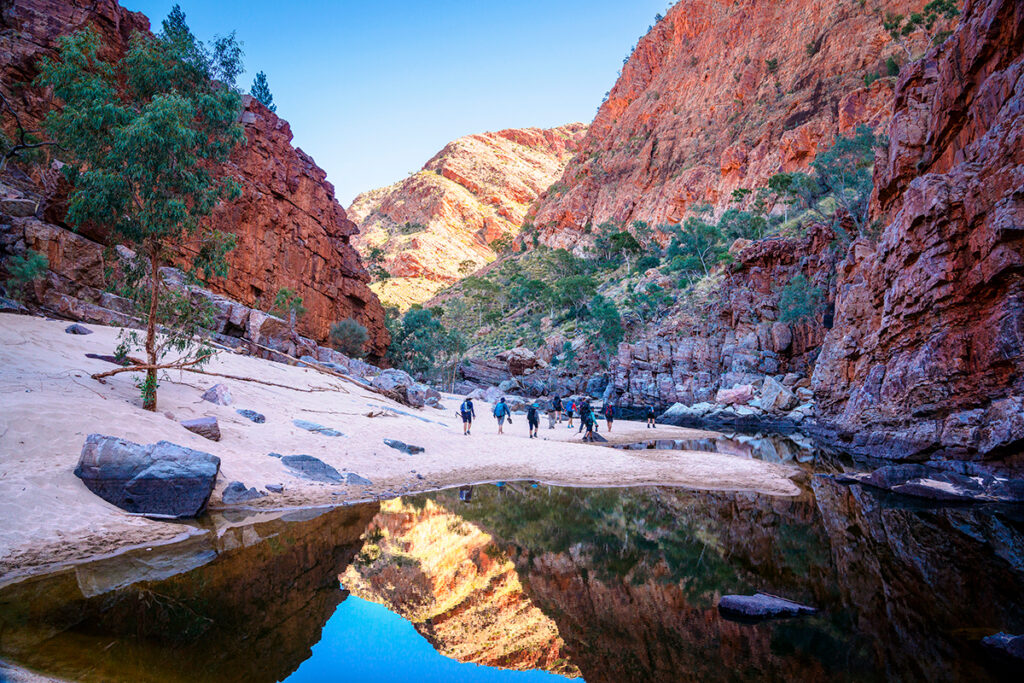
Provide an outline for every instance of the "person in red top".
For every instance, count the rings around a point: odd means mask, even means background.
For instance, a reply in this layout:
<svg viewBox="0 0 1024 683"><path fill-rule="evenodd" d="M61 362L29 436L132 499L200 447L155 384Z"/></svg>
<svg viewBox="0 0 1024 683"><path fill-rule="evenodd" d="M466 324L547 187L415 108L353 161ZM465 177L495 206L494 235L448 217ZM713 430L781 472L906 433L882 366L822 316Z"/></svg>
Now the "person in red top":
<svg viewBox="0 0 1024 683"><path fill-rule="evenodd" d="M603 413L606 419L607 427L608 431L611 432L613 423L615 416L615 407L611 402L604 404Z"/></svg>

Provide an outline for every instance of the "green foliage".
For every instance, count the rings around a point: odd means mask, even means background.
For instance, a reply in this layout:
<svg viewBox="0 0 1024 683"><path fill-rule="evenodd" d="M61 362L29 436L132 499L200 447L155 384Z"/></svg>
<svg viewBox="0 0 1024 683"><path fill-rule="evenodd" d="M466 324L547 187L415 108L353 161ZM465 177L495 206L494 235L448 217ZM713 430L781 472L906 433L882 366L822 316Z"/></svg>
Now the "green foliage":
<svg viewBox="0 0 1024 683"><path fill-rule="evenodd" d="M873 185L872 174L875 147L881 142L867 125L861 123L850 137L840 136L830 148L817 156L811 164L818 183L823 189L834 197L838 207L852 220L859 234L867 234L869 225L869 201ZM842 233L840 222L835 219L832 226Z"/></svg>
<svg viewBox="0 0 1024 683"><path fill-rule="evenodd" d="M770 58L765 60L767 69L771 73L775 73L778 68L778 58Z"/></svg>
<svg viewBox="0 0 1024 683"><path fill-rule="evenodd" d="M625 300L625 308L633 313L645 324L658 319L674 302L674 297L657 284L649 283L641 290L630 291Z"/></svg>
<svg viewBox="0 0 1024 683"><path fill-rule="evenodd" d="M240 51L231 35L215 44L212 55L191 35L180 8L175 5L160 37L133 34L125 56L115 65L100 60L101 41L92 27L59 39L57 56L41 58L36 85L49 88L64 105L49 112L44 126L66 151L66 172L74 187L69 196L67 219L75 227L88 223L105 225L114 241L134 251L123 263L117 282L119 293L136 303L135 316L146 321L145 352L144 408L156 410L156 368L202 365L212 355L209 347L194 342L213 321L212 305L193 300L187 286L203 278L226 275L225 254L235 245L233 236L209 229L201 221L220 201L237 197L240 188L219 169L234 146L245 139L240 125L241 97L224 79L240 72ZM185 266L185 287L173 287L165 283L160 269L181 253L196 254ZM140 335L129 331L122 338L123 350L143 345ZM163 364L163 357L176 352L178 359Z"/></svg>
<svg viewBox="0 0 1024 683"><path fill-rule="evenodd" d="M960 15L960 11L955 0L932 0L919 12L914 12L907 16L887 12L883 19L883 26L897 44L901 46L906 52L908 59L914 59L906 38L922 31L927 37L929 43L935 43L936 39L942 32L933 33L942 20L950 20Z"/></svg>
<svg viewBox="0 0 1024 683"><path fill-rule="evenodd" d="M598 283L592 275L571 275L555 281L552 286L550 296L553 304L560 309L567 310L577 317L586 309L587 304L596 293Z"/></svg>
<svg viewBox="0 0 1024 683"><path fill-rule="evenodd" d="M461 261L458 268L459 275L464 277L472 273L477 269L476 262L470 259L466 259Z"/></svg>
<svg viewBox="0 0 1024 683"><path fill-rule="evenodd" d="M788 284L782 288L780 292L778 305L780 313L780 322L797 322L813 316L822 303L823 294L820 288L811 286L806 277L801 273L794 276Z"/></svg>
<svg viewBox="0 0 1024 683"><path fill-rule="evenodd" d="M820 43L817 41L811 41L806 44L805 50L808 57L812 57L817 54L820 49Z"/></svg>
<svg viewBox="0 0 1024 683"><path fill-rule="evenodd" d="M276 112L277 108L270 90L265 73L259 70L255 77L250 92L251 95L265 106L272 112Z"/></svg>
<svg viewBox="0 0 1024 683"><path fill-rule="evenodd" d="M707 275L718 260L719 256L727 250L721 224L705 219L709 212L709 207L701 207L694 216L687 217L682 226L676 225L669 228L673 236L666 252L667 265L670 272L681 272L692 279Z"/></svg>
<svg viewBox="0 0 1024 683"><path fill-rule="evenodd" d="M410 222L408 221L399 227L399 232L403 235L409 235L425 231L426 227L420 223Z"/></svg>
<svg viewBox="0 0 1024 683"><path fill-rule="evenodd" d="M371 277L371 281L378 282L387 280L391 274L384 268L385 258L385 253L382 247L371 247L367 255L368 271Z"/></svg>
<svg viewBox="0 0 1024 683"><path fill-rule="evenodd" d="M899 65L894 56L889 56L886 60L886 66L887 76L894 77L899 75L901 69Z"/></svg>
<svg viewBox="0 0 1024 683"><path fill-rule="evenodd" d="M288 318L290 328L294 331L297 318L305 314L306 308L304 307L302 298L292 289L285 287L278 290L275 296L270 311Z"/></svg>
<svg viewBox="0 0 1024 683"><path fill-rule="evenodd" d="M514 245L514 238L512 235L506 234L492 241L490 244L491 249L496 253L500 255L509 253L512 249Z"/></svg>
<svg viewBox="0 0 1024 683"><path fill-rule="evenodd" d="M367 328L350 317L332 324L328 335L332 343L337 350L346 355L353 358L359 358L363 356L365 343L369 340Z"/></svg>
<svg viewBox="0 0 1024 683"><path fill-rule="evenodd" d="M6 284L9 296L19 300L23 297L26 287L43 276L49 267L48 259L45 255L28 248L24 255L13 255L7 261L5 266L10 276Z"/></svg>
<svg viewBox="0 0 1024 683"><path fill-rule="evenodd" d="M624 331L620 314L614 302L596 293L589 303L589 313L592 319L591 333L597 342L596 347L606 356L614 353L624 336Z"/></svg>
<svg viewBox="0 0 1024 683"><path fill-rule="evenodd" d="M392 339L388 352L388 359L393 365L413 374L422 375L438 374L449 368L454 368L460 355L465 352L466 344L464 337L454 328L443 324L433 311L414 306L400 316L392 309L387 312L386 324Z"/></svg>
<svg viewBox="0 0 1024 683"><path fill-rule="evenodd" d="M882 76L876 72L869 72L864 74L863 78L865 85L869 87Z"/></svg>

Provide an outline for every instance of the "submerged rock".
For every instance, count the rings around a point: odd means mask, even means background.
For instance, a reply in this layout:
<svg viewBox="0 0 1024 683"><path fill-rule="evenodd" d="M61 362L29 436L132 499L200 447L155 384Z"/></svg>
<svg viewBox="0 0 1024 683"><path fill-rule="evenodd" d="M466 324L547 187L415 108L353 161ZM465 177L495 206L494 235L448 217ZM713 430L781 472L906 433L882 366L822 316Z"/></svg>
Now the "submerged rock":
<svg viewBox="0 0 1024 683"><path fill-rule="evenodd" d="M296 427L327 436L338 437L345 436L343 433L328 427L309 421L294 418L293 423Z"/></svg>
<svg viewBox="0 0 1024 683"><path fill-rule="evenodd" d="M849 473L835 476L835 480L845 483L859 483L900 494L939 501L986 502L1024 502L1024 480L1001 477L978 468L971 468L969 463L962 464L963 471L954 471L952 462L940 465L929 465L917 464L884 466L870 473Z"/></svg>
<svg viewBox="0 0 1024 683"><path fill-rule="evenodd" d="M213 441L219 441L222 437L216 417L208 416L199 418L184 420L180 423L184 428L203 437Z"/></svg>
<svg viewBox="0 0 1024 683"><path fill-rule="evenodd" d="M230 405L233 401L229 388L223 384L216 384L209 389L202 395L202 399L218 405Z"/></svg>
<svg viewBox="0 0 1024 683"><path fill-rule="evenodd" d="M68 334L77 335L88 335L93 333L93 331L82 325L76 323L70 325L65 328L65 332Z"/></svg>
<svg viewBox="0 0 1024 683"><path fill-rule="evenodd" d="M719 602L718 609L725 616L737 617L745 619L762 619L788 617L815 613L817 609L782 598L762 593L757 593L751 596L743 595L723 595Z"/></svg>
<svg viewBox="0 0 1024 683"><path fill-rule="evenodd" d="M110 436L91 434L86 438L75 473L93 493L128 512L175 517L195 517L204 510L214 487L221 459L208 453L193 450L166 441L145 445Z"/></svg>
<svg viewBox="0 0 1024 683"><path fill-rule="evenodd" d="M384 438L384 443L390 447L410 455L420 453L425 451L424 447L404 443L404 442L397 440Z"/></svg>
<svg viewBox="0 0 1024 683"><path fill-rule="evenodd" d="M236 412L240 415L258 424L264 424L266 419L264 415L255 411L247 409L237 409Z"/></svg>
<svg viewBox="0 0 1024 683"><path fill-rule="evenodd" d="M981 642L983 646L999 652L1010 657L1024 663L1024 635L1015 635L1001 632L983 638Z"/></svg>
<svg viewBox="0 0 1024 683"><path fill-rule="evenodd" d="M254 487L247 488L241 481L232 481L225 489L222 494L222 501L226 504L232 504L244 502L266 496L267 494L260 492Z"/></svg>

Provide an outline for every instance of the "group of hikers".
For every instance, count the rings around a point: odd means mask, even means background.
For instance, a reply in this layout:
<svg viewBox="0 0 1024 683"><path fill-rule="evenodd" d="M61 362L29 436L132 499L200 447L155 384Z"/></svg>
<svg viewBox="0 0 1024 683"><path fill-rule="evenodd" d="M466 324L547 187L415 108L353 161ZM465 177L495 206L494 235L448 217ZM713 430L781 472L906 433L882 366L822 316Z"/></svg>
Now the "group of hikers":
<svg viewBox="0 0 1024 683"><path fill-rule="evenodd" d="M571 398L568 404L564 404L560 396L556 395L552 401L550 428L554 428L556 423L561 424L564 416L568 423L567 428L572 429L574 417L578 415L580 421L578 432L586 431L583 437L583 441L596 441L597 418L588 398L578 402ZM494 406L492 413L497 421L498 434L504 434L503 428L506 421L511 424L512 411L504 396ZM536 400L527 407L526 415L529 431L529 438L539 438L540 407ZM460 406L459 412L462 419L465 435L470 435L472 423L476 416L472 398L467 397ZM612 431L616 410L614 403L606 401L601 411L606 421L608 433ZM652 405L646 407L647 428L653 428L655 424L655 411Z"/></svg>

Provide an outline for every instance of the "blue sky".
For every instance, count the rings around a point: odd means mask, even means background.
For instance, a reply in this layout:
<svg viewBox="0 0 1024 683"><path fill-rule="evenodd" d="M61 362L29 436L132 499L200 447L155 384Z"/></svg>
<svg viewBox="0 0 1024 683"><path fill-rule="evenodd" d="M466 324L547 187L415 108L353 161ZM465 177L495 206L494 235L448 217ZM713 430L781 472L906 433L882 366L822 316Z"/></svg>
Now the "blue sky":
<svg viewBox="0 0 1024 683"><path fill-rule="evenodd" d="M359 192L397 181L418 168L448 141L466 134L512 127L550 127L574 121L590 122L604 93L611 88L627 52L669 2L665 0L455 0L371 2L282 0L178 0L194 33L203 40L235 30L244 44L246 73L239 82L248 87L256 71L265 70L280 115L291 123L295 144L313 156L335 185L340 202L346 206ZM174 0L121 0L123 6L146 14L157 31Z"/></svg>

